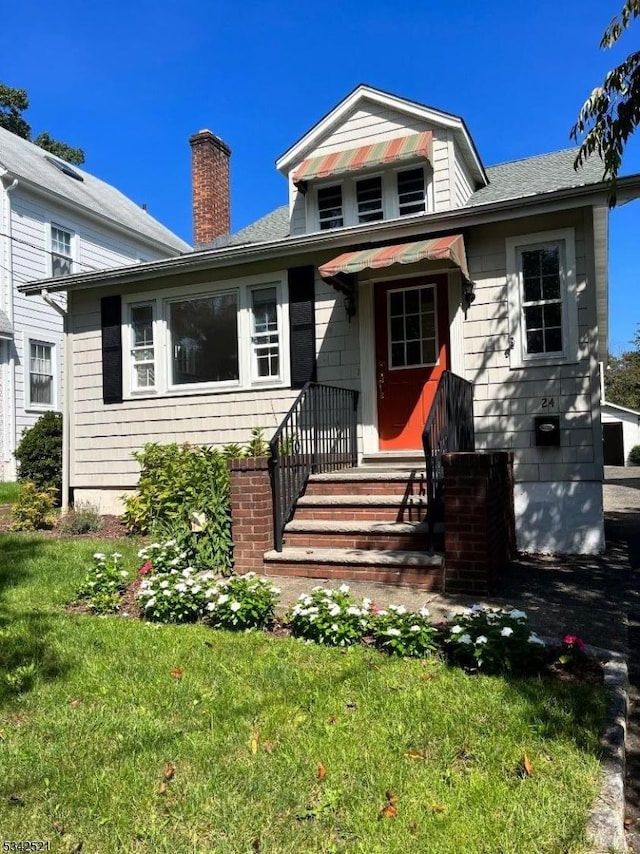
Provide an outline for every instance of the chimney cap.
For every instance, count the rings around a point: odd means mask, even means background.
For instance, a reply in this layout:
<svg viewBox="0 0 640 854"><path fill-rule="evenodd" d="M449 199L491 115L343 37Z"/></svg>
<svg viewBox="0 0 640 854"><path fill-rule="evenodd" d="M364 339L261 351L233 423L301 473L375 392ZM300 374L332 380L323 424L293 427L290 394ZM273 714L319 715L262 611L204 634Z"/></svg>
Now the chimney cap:
<svg viewBox="0 0 640 854"><path fill-rule="evenodd" d="M202 143L209 142L213 144L225 153L227 156L231 156L231 149L221 138L208 129L201 129L189 138L189 142L192 147Z"/></svg>

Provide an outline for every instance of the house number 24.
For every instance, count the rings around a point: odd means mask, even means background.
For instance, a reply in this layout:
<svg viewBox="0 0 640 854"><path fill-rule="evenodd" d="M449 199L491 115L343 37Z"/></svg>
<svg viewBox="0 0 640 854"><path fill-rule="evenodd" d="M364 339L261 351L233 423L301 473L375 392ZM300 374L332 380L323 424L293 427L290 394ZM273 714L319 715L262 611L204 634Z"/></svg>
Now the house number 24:
<svg viewBox="0 0 640 854"><path fill-rule="evenodd" d="M541 397L541 406L542 410L555 410L556 404L555 397Z"/></svg>

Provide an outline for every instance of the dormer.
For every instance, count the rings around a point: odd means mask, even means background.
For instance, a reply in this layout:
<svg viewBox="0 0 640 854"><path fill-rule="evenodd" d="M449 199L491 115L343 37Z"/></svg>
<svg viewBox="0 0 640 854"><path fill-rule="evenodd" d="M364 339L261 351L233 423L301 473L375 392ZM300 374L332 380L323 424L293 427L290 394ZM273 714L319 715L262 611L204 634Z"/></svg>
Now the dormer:
<svg viewBox="0 0 640 854"><path fill-rule="evenodd" d="M423 216L464 206L473 192L488 183L484 168L462 118L384 92L361 84L278 159L276 168L288 178L289 187L290 228L292 234L310 233L398 218Z"/></svg>

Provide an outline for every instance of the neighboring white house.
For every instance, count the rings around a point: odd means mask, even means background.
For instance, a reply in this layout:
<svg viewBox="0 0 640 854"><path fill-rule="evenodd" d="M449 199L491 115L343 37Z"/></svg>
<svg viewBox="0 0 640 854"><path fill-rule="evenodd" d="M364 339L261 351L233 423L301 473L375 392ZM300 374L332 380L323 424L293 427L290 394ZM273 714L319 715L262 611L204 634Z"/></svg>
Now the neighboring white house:
<svg viewBox="0 0 640 854"><path fill-rule="evenodd" d="M53 301L49 297L26 298L17 287L33 279L64 276L171 257L190 250L189 246L114 187L53 156L31 143L0 128L0 480L14 480L16 473L14 451L24 430L33 424L43 412L62 409L63 323L65 293L59 293Z"/></svg>
<svg viewBox="0 0 640 854"><path fill-rule="evenodd" d="M628 464L629 454L634 446L640 446L640 412L608 402L603 400L601 406L601 416L603 433L604 455L604 465L624 466Z"/></svg>
<svg viewBox="0 0 640 854"><path fill-rule="evenodd" d="M199 251L176 259L104 272L87 271L20 287L24 293L69 292L69 346L72 356L67 482L71 495L99 501L105 512L117 510L122 492L135 487L140 469L131 454L148 442L188 441L199 445L246 442L254 425L272 434L308 379L358 390L358 456L383 462L389 455L418 451L440 373L446 368L472 384L476 449L511 449L515 457L515 506L518 546L526 550L594 553L604 548L602 496L603 464L598 365L607 349L607 189L601 179L603 166L593 158L576 173L572 149L485 168L463 118L365 86L359 86L301 137L276 162L288 186L288 203L237 234L228 235L228 147L207 130L193 136L194 212ZM626 200L640 196L640 175L619 178L618 198Z"/></svg>

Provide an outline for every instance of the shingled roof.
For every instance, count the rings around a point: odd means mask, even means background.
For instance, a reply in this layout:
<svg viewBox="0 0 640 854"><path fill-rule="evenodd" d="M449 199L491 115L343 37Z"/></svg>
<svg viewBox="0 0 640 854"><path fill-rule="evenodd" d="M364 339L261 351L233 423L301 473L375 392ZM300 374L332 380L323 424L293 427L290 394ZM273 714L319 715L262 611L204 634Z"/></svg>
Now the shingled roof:
<svg viewBox="0 0 640 854"><path fill-rule="evenodd" d="M177 254L188 252L192 247L155 219L142 208L114 187L74 165L69 171L77 174L77 179L56 165L56 161L64 167L64 163L53 157L39 147L0 127L0 164L14 177L25 180L60 199L60 203L86 209L101 218L136 232L142 237L163 245Z"/></svg>

